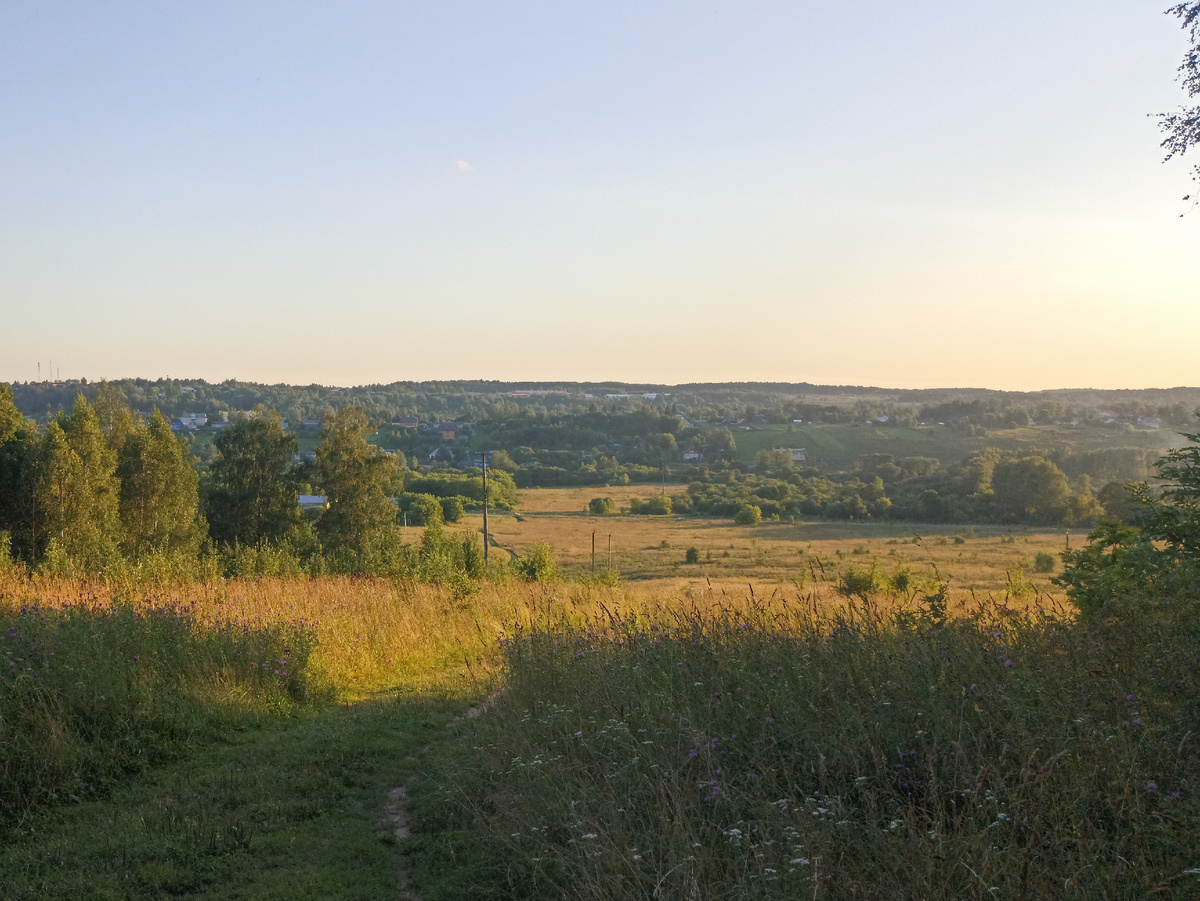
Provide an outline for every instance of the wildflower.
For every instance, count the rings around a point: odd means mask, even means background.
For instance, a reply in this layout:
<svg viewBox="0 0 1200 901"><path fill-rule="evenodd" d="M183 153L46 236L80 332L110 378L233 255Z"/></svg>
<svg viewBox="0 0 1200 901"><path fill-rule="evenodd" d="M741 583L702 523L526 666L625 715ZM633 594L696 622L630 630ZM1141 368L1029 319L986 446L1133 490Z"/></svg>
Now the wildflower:
<svg viewBox="0 0 1200 901"><path fill-rule="evenodd" d="M1152 793L1157 791L1157 785L1153 782L1149 782L1146 786L1146 793Z"/></svg>
<svg viewBox="0 0 1200 901"><path fill-rule="evenodd" d="M597 838L597 835L593 833L583 834L582 838L586 840L593 840Z"/></svg>

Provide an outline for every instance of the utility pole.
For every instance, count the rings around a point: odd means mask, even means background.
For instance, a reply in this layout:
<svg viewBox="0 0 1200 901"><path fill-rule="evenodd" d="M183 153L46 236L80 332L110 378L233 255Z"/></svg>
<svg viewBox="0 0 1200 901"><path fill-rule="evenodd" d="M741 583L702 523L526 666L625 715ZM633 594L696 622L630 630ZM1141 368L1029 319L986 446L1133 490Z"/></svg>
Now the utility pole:
<svg viewBox="0 0 1200 901"><path fill-rule="evenodd" d="M488 451L480 452L483 483L483 530L484 558L485 568L488 563L489 551L488 504L489 499L487 473L487 457Z"/></svg>
<svg viewBox="0 0 1200 901"><path fill-rule="evenodd" d="M595 571L595 540L596 532L593 530L592 535L591 567L593 575Z"/></svg>
<svg viewBox="0 0 1200 901"><path fill-rule="evenodd" d="M611 574L612 568L612 538L611 533L608 537L608 569Z"/></svg>

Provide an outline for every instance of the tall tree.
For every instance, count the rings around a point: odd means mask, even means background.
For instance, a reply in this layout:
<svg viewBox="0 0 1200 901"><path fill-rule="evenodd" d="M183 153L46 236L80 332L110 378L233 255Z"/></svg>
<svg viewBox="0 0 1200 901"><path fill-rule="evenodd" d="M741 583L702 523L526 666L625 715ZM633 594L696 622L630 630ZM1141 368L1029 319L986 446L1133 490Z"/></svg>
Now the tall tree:
<svg viewBox="0 0 1200 901"><path fill-rule="evenodd" d="M281 416L272 410L253 416L240 419L224 430L214 442L217 454L212 464L212 486L207 497L207 513L212 539L222 543L254 544L282 539L299 520L298 489L291 477L293 457L298 447L296 438L284 430Z"/></svg>
<svg viewBox="0 0 1200 901"><path fill-rule="evenodd" d="M318 533L326 548L359 554L366 548L373 537L396 522L397 508L387 497L386 491L395 463L391 457L366 440L378 425L370 421L362 407L347 407L326 417L320 443L317 448L317 478L327 497L328 505L317 524Z"/></svg>
<svg viewBox="0 0 1200 901"><path fill-rule="evenodd" d="M120 454L126 438L138 423L126 399L124 392L116 385L106 382L102 382L93 401L98 423L108 445L115 453Z"/></svg>
<svg viewBox="0 0 1200 901"><path fill-rule="evenodd" d="M1193 2L1177 4L1166 12L1181 19L1181 27L1188 33L1190 45L1178 70L1185 91L1190 98L1200 97L1200 0L1193 0ZM1160 114L1160 128L1167 134L1161 145L1167 151L1166 161L1191 149L1200 146L1200 105L1190 106L1181 106L1177 112ZM1193 180L1200 181L1200 162L1194 168Z"/></svg>
<svg viewBox="0 0 1200 901"><path fill-rule="evenodd" d="M118 508L119 492L115 455L106 444L94 410L82 395L78 395L70 415L61 414L47 428L39 449L37 470L36 499L43 539L56 541L73 564L84 569L101 568L119 557L121 530Z"/></svg>
<svg viewBox="0 0 1200 901"><path fill-rule="evenodd" d="M118 472L121 484L119 509L124 531L124 546L127 553L135 558L152 551L178 551L195 554L203 537L203 522L198 513L198 475L182 445L160 412L156 410L146 426L136 426L128 430L122 440Z"/></svg>
<svg viewBox="0 0 1200 901"><path fill-rule="evenodd" d="M26 422L16 406L11 386L0 383L0 532L9 532L11 539L13 553L28 560L33 560L37 544L34 483L34 466L36 451L35 432L32 426Z"/></svg>

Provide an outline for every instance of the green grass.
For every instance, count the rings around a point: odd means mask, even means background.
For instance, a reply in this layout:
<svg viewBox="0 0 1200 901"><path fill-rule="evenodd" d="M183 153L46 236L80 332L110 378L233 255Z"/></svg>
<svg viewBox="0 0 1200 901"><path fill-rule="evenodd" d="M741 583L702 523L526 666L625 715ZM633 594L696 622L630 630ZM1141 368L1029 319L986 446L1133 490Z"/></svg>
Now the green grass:
<svg viewBox="0 0 1200 901"><path fill-rule="evenodd" d="M85 603L58 609L33 603L0 608L0 809L0 829L21 820L28 810L47 803L87 800L145 766L168 759L250 717L287 714L321 702L327 691L314 684L307 662L315 643L309 629L297 622L270 626L228 625L202 629L186 606L168 601L146 606L90 606Z"/></svg>
<svg viewBox="0 0 1200 901"><path fill-rule="evenodd" d="M926 580L891 599L896 583L858 586L875 603L779 585L767 599L700 587L685 600L621 586L491 584L462 596L428 586L331 578L178 585L133 599L82 584L32 579L0 586L0 766L4 767L0 898L396 898L402 870L425 900L557 898L1100 898L1185 897L1200 890L1200 800L1196 761L1200 622L1194 606L1128 610L1121 621L1074 622L1069 616L988 606L947 621ZM398 844L383 816L389 790L408 785L415 837ZM501 685L486 715L462 719L468 697ZM849 554L860 573L872 555Z"/></svg>
<svg viewBox="0 0 1200 901"><path fill-rule="evenodd" d="M440 777L423 781L417 826L429 832L421 876L433 886L452 884L456 854L487 877L474 898L1139 898L1200 893L1200 799L1194 743L1200 700L1196 679L1200 629L1194 609L1084 627L1054 615L1025 614L992 607L947 623L915 611L884 614L862 608L842 619L815 616L805 598L754 606L618 611L582 626L549 619L515 634L507 643L507 690L492 713L464 734Z"/></svg>
<svg viewBox="0 0 1200 901"><path fill-rule="evenodd" d="M381 814L389 790L411 779L428 744L440 735L463 703L436 697L410 696L332 708L283 720L271 719L231 732L192 751L168 767L159 767L125 784L106 800L44 809L23 819L0 852L0 897L11 899L150 899L180 896L220 899L376 899L398 897L396 842Z"/></svg>

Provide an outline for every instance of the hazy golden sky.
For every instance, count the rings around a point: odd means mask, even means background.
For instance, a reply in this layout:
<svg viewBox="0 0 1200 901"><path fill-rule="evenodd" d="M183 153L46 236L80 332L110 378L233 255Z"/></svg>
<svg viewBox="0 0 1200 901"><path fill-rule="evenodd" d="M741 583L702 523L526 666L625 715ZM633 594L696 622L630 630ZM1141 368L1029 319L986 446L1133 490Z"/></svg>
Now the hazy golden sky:
<svg viewBox="0 0 1200 901"><path fill-rule="evenodd" d="M893 386L1136 387L1200 384L1200 216L1179 199L1191 190L1187 161L1162 165L1154 113L1186 100L1173 80L1185 37L1158 4L1141 2L611 3L7 3L0 7L0 379L36 379L38 361L68 377L166 376L346 384L437 378L805 381Z"/></svg>

